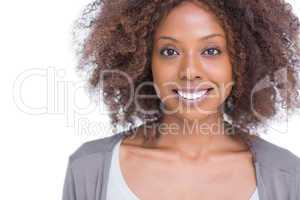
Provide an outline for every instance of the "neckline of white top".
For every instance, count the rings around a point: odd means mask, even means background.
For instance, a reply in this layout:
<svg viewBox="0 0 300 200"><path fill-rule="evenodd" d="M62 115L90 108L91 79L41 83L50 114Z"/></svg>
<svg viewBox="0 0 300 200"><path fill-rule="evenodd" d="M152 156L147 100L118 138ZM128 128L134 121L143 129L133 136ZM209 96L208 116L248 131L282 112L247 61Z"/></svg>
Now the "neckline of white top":
<svg viewBox="0 0 300 200"><path fill-rule="evenodd" d="M120 166L119 158L120 146L122 139L121 140L117 142L116 146L113 148L112 161L110 172L114 172L110 174L110 177L114 180L119 180L114 182L114 184L118 184L118 187L117 187L120 191L123 197L127 200L140 200L132 191L128 186L123 176ZM258 200L258 191L257 186L255 190L252 194L249 200Z"/></svg>

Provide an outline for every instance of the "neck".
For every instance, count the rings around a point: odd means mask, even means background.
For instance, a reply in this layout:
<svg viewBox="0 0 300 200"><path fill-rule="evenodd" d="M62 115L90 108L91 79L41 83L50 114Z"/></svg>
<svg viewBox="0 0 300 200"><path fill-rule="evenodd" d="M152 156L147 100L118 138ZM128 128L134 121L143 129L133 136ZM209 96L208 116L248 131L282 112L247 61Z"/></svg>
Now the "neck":
<svg viewBox="0 0 300 200"><path fill-rule="evenodd" d="M222 114L218 113L213 115L210 115L204 119L200 120L195 120L179 119L175 116L171 115L167 115L163 116L162 120L158 125L157 129L160 133L160 137L156 144L158 148L165 149L174 150L183 154L193 156L197 156L201 155L206 156L214 152L218 152L223 151L226 149L232 148L234 144L236 145L225 128L223 119Z"/></svg>

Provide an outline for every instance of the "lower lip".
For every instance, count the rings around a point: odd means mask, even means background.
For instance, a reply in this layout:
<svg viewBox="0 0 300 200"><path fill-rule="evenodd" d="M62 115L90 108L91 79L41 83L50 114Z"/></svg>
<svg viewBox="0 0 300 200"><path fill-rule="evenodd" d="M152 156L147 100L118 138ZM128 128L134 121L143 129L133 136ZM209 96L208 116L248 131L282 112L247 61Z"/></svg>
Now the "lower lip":
<svg viewBox="0 0 300 200"><path fill-rule="evenodd" d="M188 104L188 105L201 102L205 99L206 99L208 95L213 89L209 89L211 90L206 90L205 95L204 93L201 97L194 99L187 99L181 96L176 92L174 90L175 95L176 93L176 97L180 102L181 100L184 104Z"/></svg>

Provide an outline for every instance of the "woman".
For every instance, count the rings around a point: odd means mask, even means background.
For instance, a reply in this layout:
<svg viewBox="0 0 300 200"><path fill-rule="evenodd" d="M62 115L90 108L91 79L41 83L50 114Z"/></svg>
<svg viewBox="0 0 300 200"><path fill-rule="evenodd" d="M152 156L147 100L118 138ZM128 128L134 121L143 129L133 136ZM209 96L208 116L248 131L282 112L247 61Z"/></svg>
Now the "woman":
<svg viewBox="0 0 300 200"><path fill-rule="evenodd" d="M295 200L300 199L300 159L289 151L270 143L259 137L259 133L252 133L253 128L264 123L278 112L276 108L279 98L281 107L291 110L300 107L297 92L299 88L299 80L296 73L299 65L298 37L300 24L287 5L281 1L269 0L245 1L231 0L157 0L151 1L112 0L98 2L101 7L101 11L91 25L92 29L84 45L82 60L94 63L95 67L89 80L91 88L99 88L103 91L104 101L109 106L113 126L126 123L133 125L135 116L144 121L142 125L112 136L85 143L70 156L63 194L63 200L121 199L134 200L170 199L209 200L229 199L234 200ZM286 74L286 82L279 77ZM82 61L80 67L85 67Z"/></svg>

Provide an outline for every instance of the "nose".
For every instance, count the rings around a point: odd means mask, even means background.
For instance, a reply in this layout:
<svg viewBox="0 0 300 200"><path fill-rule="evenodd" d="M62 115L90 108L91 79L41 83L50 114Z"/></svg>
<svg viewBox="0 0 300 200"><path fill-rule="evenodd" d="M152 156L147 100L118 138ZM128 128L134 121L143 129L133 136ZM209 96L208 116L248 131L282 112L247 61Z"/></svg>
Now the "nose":
<svg viewBox="0 0 300 200"><path fill-rule="evenodd" d="M202 63L198 61L197 60L196 56L190 55L186 55L182 60L180 68L179 75L180 80L191 81L198 81L194 79L203 79L205 75L203 69Z"/></svg>

